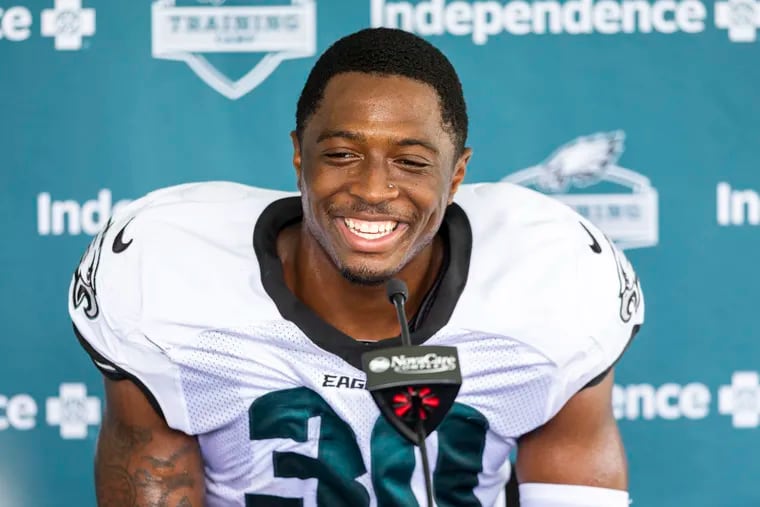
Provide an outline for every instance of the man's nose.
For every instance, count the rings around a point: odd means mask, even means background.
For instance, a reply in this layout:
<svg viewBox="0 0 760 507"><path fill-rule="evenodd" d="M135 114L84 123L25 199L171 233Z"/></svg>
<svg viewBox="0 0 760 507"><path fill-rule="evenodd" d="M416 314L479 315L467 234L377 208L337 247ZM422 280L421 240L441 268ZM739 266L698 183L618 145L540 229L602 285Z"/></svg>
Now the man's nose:
<svg viewBox="0 0 760 507"><path fill-rule="evenodd" d="M360 171L350 187L350 193L368 203L372 204L376 204L394 199L398 196L399 190L391 180L388 167L382 161L374 160L370 160Z"/></svg>

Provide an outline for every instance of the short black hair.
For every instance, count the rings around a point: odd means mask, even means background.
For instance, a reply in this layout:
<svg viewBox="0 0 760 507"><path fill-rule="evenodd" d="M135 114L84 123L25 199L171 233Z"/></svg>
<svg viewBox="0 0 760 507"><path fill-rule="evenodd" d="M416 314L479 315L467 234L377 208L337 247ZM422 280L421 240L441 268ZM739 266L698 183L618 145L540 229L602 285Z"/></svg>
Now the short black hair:
<svg viewBox="0 0 760 507"><path fill-rule="evenodd" d="M444 129L451 134L457 153L462 153L468 135L468 120L465 101L460 80L450 61L440 50L420 37L400 29L380 28L367 28L339 39L322 54L310 72L298 101L296 115L296 134L300 140L306 123L319 107L329 80L340 73L359 72L382 75L403 76L430 85L438 94Z"/></svg>

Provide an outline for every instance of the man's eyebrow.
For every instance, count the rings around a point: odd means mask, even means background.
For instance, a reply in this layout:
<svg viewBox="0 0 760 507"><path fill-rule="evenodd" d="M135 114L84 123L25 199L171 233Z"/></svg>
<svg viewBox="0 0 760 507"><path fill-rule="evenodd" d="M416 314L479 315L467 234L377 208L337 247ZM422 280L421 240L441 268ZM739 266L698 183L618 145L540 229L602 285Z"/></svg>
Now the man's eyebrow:
<svg viewBox="0 0 760 507"><path fill-rule="evenodd" d="M400 146L421 146L431 151L436 154L438 154L438 150L432 143L420 139L412 138L405 138L399 140L394 143Z"/></svg>
<svg viewBox="0 0 760 507"><path fill-rule="evenodd" d="M356 132L341 130L326 130L319 135L316 142L319 143L325 140L333 138L342 138L354 141L366 141L366 137L360 133Z"/></svg>
<svg viewBox="0 0 760 507"><path fill-rule="evenodd" d="M367 140L366 136L358 132L343 130L326 130L319 135L316 142L319 143L328 139L337 138L341 138L353 141L364 142ZM428 141L416 138L403 138L396 140L391 140L392 143L398 146L421 146L438 155L439 151L434 145Z"/></svg>

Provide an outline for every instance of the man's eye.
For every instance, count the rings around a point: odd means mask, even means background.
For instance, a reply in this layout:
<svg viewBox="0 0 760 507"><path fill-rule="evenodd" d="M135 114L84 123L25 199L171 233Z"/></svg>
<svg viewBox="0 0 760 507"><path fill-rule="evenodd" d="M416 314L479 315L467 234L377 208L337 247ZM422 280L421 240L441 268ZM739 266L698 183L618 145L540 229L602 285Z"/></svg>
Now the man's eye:
<svg viewBox="0 0 760 507"><path fill-rule="evenodd" d="M414 168L423 168L428 166L429 164L416 161L407 159L401 159L397 161L399 162L398 163L404 166Z"/></svg>
<svg viewBox="0 0 760 507"><path fill-rule="evenodd" d="M333 153L329 153L325 155L329 158L336 159L348 159L354 157L355 155L351 153L347 152L335 152Z"/></svg>

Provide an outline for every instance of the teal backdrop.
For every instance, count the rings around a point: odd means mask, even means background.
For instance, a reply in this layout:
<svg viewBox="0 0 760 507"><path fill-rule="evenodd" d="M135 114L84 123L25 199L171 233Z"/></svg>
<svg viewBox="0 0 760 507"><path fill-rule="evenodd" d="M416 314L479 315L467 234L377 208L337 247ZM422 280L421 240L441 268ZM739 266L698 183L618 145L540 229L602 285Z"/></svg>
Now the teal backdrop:
<svg viewBox="0 0 760 507"><path fill-rule="evenodd" d="M116 205L157 188L190 181L223 180L295 190L289 136L301 87L318 54L337 38L369 25L397 26L424 36L446 52L461 75L471 119L469 145L475 149L467 182L511 180L557 196L594 220L624 249L640 274L647 301L647 322L618 366L613 404L627 447L634 506L760 507L760 411L758 303L760 248L760 40L760 3L752 0L516 0L508 1L233 0L0 0L0 211L2 216L0 318L0 507L94 506L92 463L103 396L101 377L74 338L67 314L68 280L88 241Z"/></svg>

